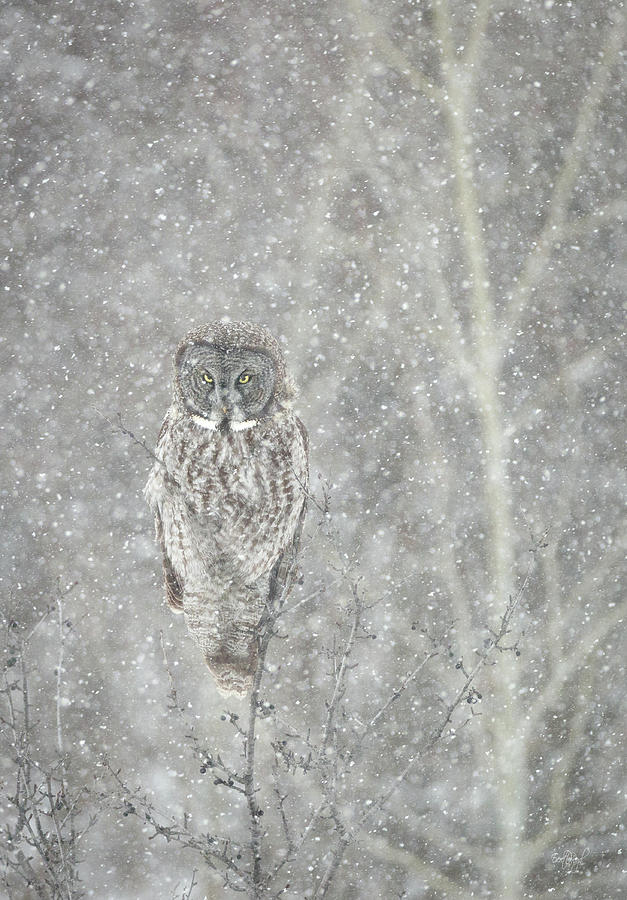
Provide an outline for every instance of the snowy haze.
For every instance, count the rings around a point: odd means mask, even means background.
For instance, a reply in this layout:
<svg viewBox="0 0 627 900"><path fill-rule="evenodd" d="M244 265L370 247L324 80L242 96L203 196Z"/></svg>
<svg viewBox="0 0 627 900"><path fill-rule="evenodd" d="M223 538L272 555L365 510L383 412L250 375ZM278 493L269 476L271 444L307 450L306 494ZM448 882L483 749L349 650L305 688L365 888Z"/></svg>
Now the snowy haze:
<svg viewBox="0 0 627 900"><path fill-rule="evenodd" d="M120 900L179 897L198 869L192 898L232 896L198 854L157 837L135 816L122 816L102 767L103 753L129 786L142 789L165 816L189 817L195 829L246 841L247 813L241 798L200 773L180 716L168 709L169 682L160 645L163 637L180 702L194 719L202 746L238 761L240 736L220 714L242 702L220 698L183 624L166 607L153 525L141 493L152 460L116 423L152 447L169 401L172 351L180 337L194 325L221 318L258 320L280 338L301 393L295 405L310 434L312 483L319 499L328 481L330 520L311 504L301 565L305 577L291 603L320 592L289 617L269 653L264 693L293 727L318 734L333 687L329 654L358 579L366 601L367 632L352 658L338 741L370 721L432 646L422 630L439 635L438 656L381 716L338 796L339 815L354 825L367 799L377 797L416 756L402 786L349 842L328 898L602 898L619 896L623 841L625 645L619 586L624 573L623 261L624 91L619 74L624 26L620 2L343 0L334 3L177 0L5 2L0 10L2 134L1 483L3 616L26 633L67 585L60 636L55 608L29 642L32 755L44 767L67 752L68 780L103 795L84 804L100 816L81 841L79 870L85 895ZM469 669L534 559L507 644L476 677L481 699L461 704L446 735L427 753L420 748L438 724ZM332 850L330 818L298 855L285 896L312 897ZM0 821L14 822L15 737L4 724ZM284 782L291 817L321 803L316 781L303 773ZM257 782L273 796L270 718L260 722ZM280 830L269 811L265 847L270 861L282 858ZM12 899L38 896L11 872L0 885ZM8 626L5 666L16 654Z"/></svg>

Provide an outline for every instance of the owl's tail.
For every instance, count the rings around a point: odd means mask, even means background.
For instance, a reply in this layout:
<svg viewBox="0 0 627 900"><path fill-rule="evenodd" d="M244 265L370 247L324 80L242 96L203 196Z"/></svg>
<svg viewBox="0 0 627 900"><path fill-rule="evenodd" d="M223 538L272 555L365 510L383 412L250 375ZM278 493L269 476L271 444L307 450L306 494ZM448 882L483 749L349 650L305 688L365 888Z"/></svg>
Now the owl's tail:
<svg viewBox="0 0 627 900"><path fill-rule="evenodd" d="M205 646L205 661L214 678L218 689L222 695L236 694L242 697L251 690L258 660L258 652L257 623L240 619L239 621L221 622L212 646Z"/></svg>
<svg viewBox="0 0 627 900"><path fill-rule="evenodd" d="M230 696L234 694L242 697L249 693L252 687L257 664L257 650L255 645L254 653L250 653L248 659L244 660L238 657L233 657L221 652L214 656L208 654L204 656L206 664L214 679L218 692L223 696Z"/></svg>
<svg viewBox="0 0 627 900"><path fill-rule="evenodd" d="M264 607L258 586L235 585L231 583L216 602L215 595L211 597L204 595L184 596L184 610L189 631L200 647L207 665L221 694L243 696L251 690L258 661L259 627Z"/></svg>

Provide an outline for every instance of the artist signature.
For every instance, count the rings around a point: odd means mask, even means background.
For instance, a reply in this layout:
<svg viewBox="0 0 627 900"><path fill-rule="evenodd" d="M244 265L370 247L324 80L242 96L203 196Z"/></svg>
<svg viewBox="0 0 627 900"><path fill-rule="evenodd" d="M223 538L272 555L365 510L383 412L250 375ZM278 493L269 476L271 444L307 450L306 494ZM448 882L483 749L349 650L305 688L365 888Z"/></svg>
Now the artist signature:
<svg viewBox="0 0 627 900"><path fill-rule="evenodd" d="M590 853L589 848L586 848L579 854L571 850L562 851L553 851L551 858L553 863L565 876L581 870L586 859Z"/></svg>

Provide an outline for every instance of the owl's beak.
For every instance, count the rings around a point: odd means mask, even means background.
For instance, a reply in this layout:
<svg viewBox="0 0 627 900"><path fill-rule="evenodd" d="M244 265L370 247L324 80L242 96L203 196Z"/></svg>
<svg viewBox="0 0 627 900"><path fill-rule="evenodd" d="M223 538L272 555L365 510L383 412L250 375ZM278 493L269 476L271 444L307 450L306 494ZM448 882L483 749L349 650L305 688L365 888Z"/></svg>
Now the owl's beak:
<svg viewBox="0 0 627 900"><path fill-rule="evenodd" d="M228 409L226 405L223 405L222 408L222 410L225 415L228 413Z"/></svg>

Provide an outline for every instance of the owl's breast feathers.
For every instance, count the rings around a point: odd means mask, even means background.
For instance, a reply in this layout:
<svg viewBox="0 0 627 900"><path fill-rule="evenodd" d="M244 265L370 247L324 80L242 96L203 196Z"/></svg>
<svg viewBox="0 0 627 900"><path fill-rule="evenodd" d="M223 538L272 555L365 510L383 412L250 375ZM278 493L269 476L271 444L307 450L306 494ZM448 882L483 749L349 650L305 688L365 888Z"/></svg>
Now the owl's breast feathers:
<svg viewBox="0 0 627 900"><path fill-rule="evenodd" d="M307 438L304 426L292 412L284 409L244 430L202 428L176 407L172 407L165 419L157 445L157 457L162 461L154 466L146 486L146 496L157 518L161 518L163 548L185 590L193 583L195 588L206 582L231 580L248 584L268 573L284 550L290 546L299 528L308 486Z"/></svg>

